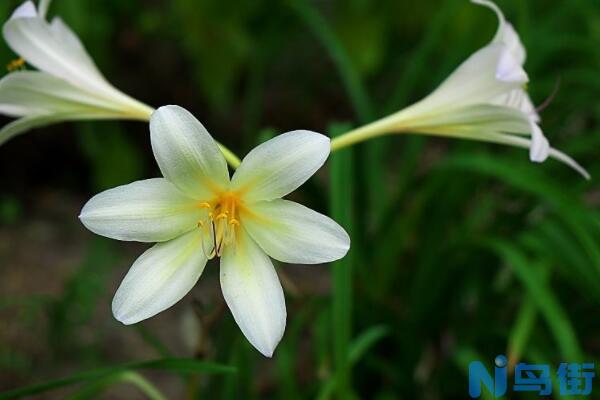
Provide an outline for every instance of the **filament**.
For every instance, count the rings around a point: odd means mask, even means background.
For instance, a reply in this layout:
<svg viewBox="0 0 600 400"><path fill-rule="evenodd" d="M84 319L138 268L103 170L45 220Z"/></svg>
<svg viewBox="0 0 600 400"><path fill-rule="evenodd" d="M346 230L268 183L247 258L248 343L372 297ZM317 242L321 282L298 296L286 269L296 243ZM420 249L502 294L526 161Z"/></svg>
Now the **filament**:
<svg viewBox="0 0 600 400"><path fill-rule="evenodd" d="M201 202L197 204L197 208L207 209L206 217L197 223L198 229L200 229L202 238L201 243L202 250L205 256L209 259L219 257L223 254L226 247L234 251L237 232L240 222L236 214L236 199L232 196L224 196L216 201L210 202Z"/></svg>

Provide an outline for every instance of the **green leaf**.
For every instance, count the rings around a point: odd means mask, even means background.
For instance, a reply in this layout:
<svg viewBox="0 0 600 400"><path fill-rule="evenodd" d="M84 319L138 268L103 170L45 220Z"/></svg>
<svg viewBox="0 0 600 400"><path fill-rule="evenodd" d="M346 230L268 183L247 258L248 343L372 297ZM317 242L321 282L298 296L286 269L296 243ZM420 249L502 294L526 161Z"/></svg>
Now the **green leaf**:
<svg viewBox="0 0 600 400"><path fill-rule="evenodd" d="M358 336L352 343L349 352L349 358L351 363L354 364L358 362L366 353L374 345L390 333L390 327L383 325L376 325L367 329Z"/></svg>
<svg viewBox="0 0 600 400"><path fill-rule="evenodd" d="M235 368L221 364L202 362L191 359L184 359L173 358L169 359L161 359L126 363L84 372L80 372L66 377L37 384L0 393L0 400L13 399L40 393L57 388L70 385L106 377L117 372L130 370L147 369L163 370L181 373L232 373L237 372Z"/></svg>
<svg viewBox="0 0 600 400"><path fill-rule="evenodd" d="M564 358L570 362L578 362L583 359L582 352L580 347L573 327L569 319L567 314L553 292L540 276L536 265L529 262L524 254L517 248L513 245L501 240L493 240L488 243L495 252L507 262L527 291L529 295L535 302L546 321L558 345L560 352Z"/></svg>
<svg viewBox="0 0 600 400"><path fill-rule="evenodd" d="M382 325L377 325L369 328L363 332L351 343L348 354L348 359L351 365L356 364L365 355L368 350L380 340L390 333L389 327ZM335 375L328 380L322 388L317 398L322 400L329 399L336 386L336 377Z"/></svg>
<svg viewBox="0 0 600 400"><path fill-rule="evenodd" d="M372 117L372 108L368 94L348 56L346 51L339 40L331 29L328 23L311 4L310 2L303 0L288 0L288 3L295 12L325 49L327 53L334 63L345 87L346 91L349 96L355 111L363 123L369 122Z"/></svg>

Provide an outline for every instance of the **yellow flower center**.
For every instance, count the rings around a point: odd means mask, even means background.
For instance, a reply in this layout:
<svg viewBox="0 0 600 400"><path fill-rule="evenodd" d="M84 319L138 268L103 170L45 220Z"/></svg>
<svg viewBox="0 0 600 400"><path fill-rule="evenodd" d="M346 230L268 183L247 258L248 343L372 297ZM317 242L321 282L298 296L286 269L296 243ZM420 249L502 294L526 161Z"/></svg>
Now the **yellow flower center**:
<svg viewBox="0 0 600 400"><path fill-rule="evenodd" d="M229 192L223 192L211 201L197 203L199 208L207 209L207 216L202 220L198 221L197 226L202 232L202 248L207 258L211 259L222 255L226 246L235 246L236 236L240 226L239 213L244 208L239 193Z"/></svg>

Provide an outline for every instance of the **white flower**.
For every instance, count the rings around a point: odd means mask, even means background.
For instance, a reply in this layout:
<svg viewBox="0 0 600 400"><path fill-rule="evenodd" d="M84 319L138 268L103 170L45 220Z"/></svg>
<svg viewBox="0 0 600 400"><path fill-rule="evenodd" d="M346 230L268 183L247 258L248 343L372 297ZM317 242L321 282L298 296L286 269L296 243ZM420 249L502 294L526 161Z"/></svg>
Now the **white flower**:
<svg viewBox="0 0 600 400"><path fill-rule="evenodd" d="M526 51L512 25L506 21L501 11L493 2L486 0L471 0L475 3L488 7L495 11L499 20L499 26L494 38L488 45L477 51L465 61L433 92L422 100L396 113L335 139L332 143L332 148L337 149L370 137L395 132L411 132L494 142L529 148L531 161L541 162L550 156L566 163L588 179L590 175L571 158L555 149L551 148L539 125L540 119L525 89L529 78L523 67L526 55Z"/></svg>
<svg viewBox="0 0 600 400"><path fill-rule="evenodd" d="M19 63L27 62L40 71L13 71L0 80L0 114L20 118L0 129L0 144L11 138L32 128L67 120L100 119L131 119L148 120L153 109L126 95L111 85L102 75L76 35L60 18L56 17L49 23L44 19L48 1L41 2L39 13L32 1L27 1L14 11L11 17L3 26L3 36L12 50L22 57Z"/></svg>
<svg viewBox="0 0 600 400"><path fill-rule="evenodd" d="M153 316L176 303L193 287L210 258L220 257L221 285L225 299L244 335L264 355L271 356L285 329L286 313L283 291L269 256L283 262L309 264L329 262L343 257L348 250L350 241L346 232L331 219L296 203L281 198L296 189L322 166L330 151L330 140L322 134L306 131L294 131L280 135L257 147L246 156L230 180L225 160L209 133L189 112L177 106L165 106L154 112L150 121L151 141L154 154L164 178L146 180L115 188L96 195L83 208L80 218L86 227L97 234L116 239L158 243L138 258L121 284L113 301L113 312L116 318L126 324L132 324Z"/></svg>

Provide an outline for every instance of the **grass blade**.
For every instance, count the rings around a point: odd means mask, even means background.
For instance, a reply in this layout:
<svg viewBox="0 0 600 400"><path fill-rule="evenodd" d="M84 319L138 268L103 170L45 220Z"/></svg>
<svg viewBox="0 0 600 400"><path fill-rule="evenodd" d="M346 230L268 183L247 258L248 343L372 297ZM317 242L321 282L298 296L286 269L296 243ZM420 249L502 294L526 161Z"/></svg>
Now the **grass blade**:
<svg viewBox="0 0 600 400"><path fill-rule="evenodd" d="M544 317L559 347L561 353L564 358L570 362L580 362L583 358L581 350L573 327L565 311L552 291L540 278L540 275L519 249L509 243L499 240L494 240L489 243L491 248L502 258L508 263L535 303Z"/></svg>
<svg viewBox="0 0 600 400"><path fill-rule="evenodd" d="M364 123L369 121L372 117L372 109L368 94L362 83L345 50L325 19L308 1L302 0L289 0L288 3L298 16L308 28L325 49L327 53L334 63L337 69L354 109L360 120Z"/></svg>
<svg viewBox="0 0 600 400"><path fill-rule="evenodd" d="M146 369L155 369L183 373L232 373L236 371L235 368L219 364L203 362L191 359L184 359L173 358L169 359L161 359L126 363L84 372L77 373L70 376L8 391L0 394L0 400L20 398L24 396L28 396L61 387L102 378L115 373L131 370Z"/></svg>
<svg viewBox="0 0 600 400"><path fill-rule="evenodd" d="M350 398L351 388L351 368L349 356L349 351L352 327L352 267L353 251L351 247L350 252L342 259L332 264L333 272L333 302L332 306L333 312L333 346L335 373L339 398ZM353 172L353 149L345 149L332 155L330 172L331 184L331 216L347 231L351 238L353 237L353 184L352 180ZM340 126L330 129L334 135L344 130Z"/></svg>

